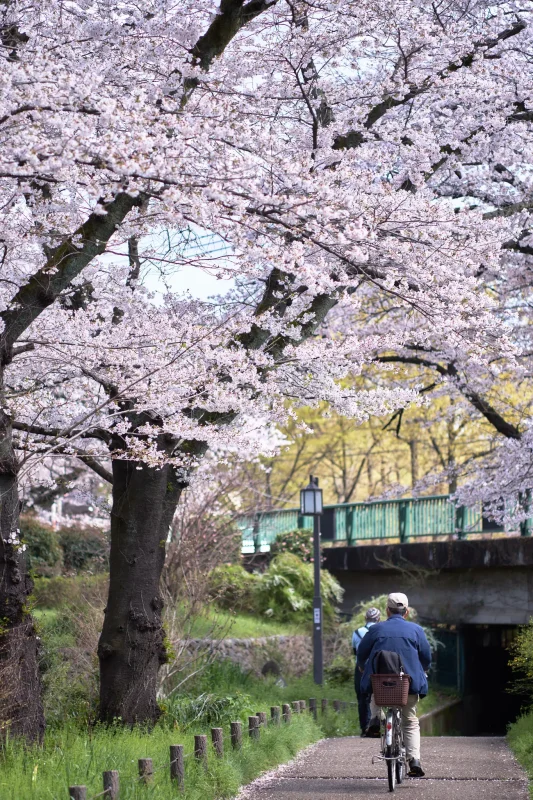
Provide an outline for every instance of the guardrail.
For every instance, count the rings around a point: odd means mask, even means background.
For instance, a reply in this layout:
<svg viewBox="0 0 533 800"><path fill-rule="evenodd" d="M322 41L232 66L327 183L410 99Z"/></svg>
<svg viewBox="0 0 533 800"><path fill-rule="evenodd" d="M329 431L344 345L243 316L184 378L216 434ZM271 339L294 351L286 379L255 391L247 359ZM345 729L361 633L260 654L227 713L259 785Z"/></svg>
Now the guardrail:
<svg viewBox="0 0 533 800"><path fill-rule="evenodd" d="M520 525L519 531L494 524L483 515L481 505L473 507L457 507L450 500L449 494L425 497L340 504L325 506L321 522L323 542L343 542L354 545L373 540L388 540L404 543L427 537L453 536L459 539L499 532L509 535L531 535L532 520L528 519ZM298 508L255 512L241 517L236 521L242 533L242 553L268 552L277 535L297 529L312 529L313 524L312 517L302 517Z"/></svg>

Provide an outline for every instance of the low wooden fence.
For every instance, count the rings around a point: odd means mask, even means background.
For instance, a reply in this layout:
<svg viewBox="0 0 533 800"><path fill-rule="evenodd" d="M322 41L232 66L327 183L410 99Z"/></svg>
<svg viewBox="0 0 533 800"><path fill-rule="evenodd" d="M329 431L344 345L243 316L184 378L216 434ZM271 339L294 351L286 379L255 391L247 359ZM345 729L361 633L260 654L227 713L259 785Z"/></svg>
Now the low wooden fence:
<svg viewBox="0 0 533 800"><path fill-rule="evenodd" d="M192 758L198 763L207 767L209 755L208 738L206 734L194 735L194 751L189 753L184 753L184 746L180 744L169 745L169 760L155 769L151 758L138 759L138 781L147 785L151 783L156 772L163 770L168 770L170 780L179 792L184 790L186 781L185 768L185 759ZM251 743L260 741L261 731L270 725L277 727L283 724L290 724L293 714L311 713L316 721L320 710L323 715L328 709L328 699L323 698L319 701L315 698L310 698L307 705L305 699L270 708L270 719L264 710L248 717L247 733ZM69 800L95 800L102 797L108 800L119 800L120 782L119 770L103 771L103 791L88 798L86 785L69 786ZM223 758L225 744L229 743L233 750L240 750L243 742L243 723L239 721L230 722L229 733L225 735L222 727L211 728L212 752L215 758ZM338 713L345 711L357 703L333 700L332 705L334 711Z"/></svg>

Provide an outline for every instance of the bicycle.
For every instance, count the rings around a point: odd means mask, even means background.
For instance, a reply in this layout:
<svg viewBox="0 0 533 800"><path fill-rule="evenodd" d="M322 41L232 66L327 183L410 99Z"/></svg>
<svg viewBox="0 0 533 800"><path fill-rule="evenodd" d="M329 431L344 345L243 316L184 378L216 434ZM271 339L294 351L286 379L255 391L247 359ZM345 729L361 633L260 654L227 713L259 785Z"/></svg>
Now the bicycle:
<svg viewBox="0 0 533 800"><path fill-rule="evenodd" d="M396 785L403 782L406 772L406 753L403 740L403 734L401 720L401 709L407 702L409 679L403 672L398 675L371 675L375 704L386 709L384 717L380 713L381 735L381 754L372 758L372 764L377 760L385 760L387 767L387 771L389 791L393 792Z"/></svg>

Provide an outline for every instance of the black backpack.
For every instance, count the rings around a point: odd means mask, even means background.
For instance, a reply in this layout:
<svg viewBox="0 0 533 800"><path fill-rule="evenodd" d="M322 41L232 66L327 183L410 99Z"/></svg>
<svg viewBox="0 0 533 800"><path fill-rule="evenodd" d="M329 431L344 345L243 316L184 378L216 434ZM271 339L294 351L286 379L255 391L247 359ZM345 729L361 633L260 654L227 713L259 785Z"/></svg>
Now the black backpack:
<svg viewBox="0 0 533 800"><path fill-rule="evenodd" d="M398 675L405 672L400 656L394 651L381 650L376 652L373 658L373 674L379 674Z"/></svg>

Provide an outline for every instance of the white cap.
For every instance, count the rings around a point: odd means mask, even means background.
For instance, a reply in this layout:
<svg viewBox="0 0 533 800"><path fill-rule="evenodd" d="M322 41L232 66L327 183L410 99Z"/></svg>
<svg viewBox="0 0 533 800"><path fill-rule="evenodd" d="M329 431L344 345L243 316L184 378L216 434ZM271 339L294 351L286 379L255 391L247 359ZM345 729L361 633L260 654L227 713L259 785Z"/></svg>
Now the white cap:
<svg viewBox="0 0 533 800"><path fill-rule="evenodd" d="M406 595L398 592L389 594L387 600L387 607L391 609L395 609L402 610L408 608L408 599Z"/></svg>

